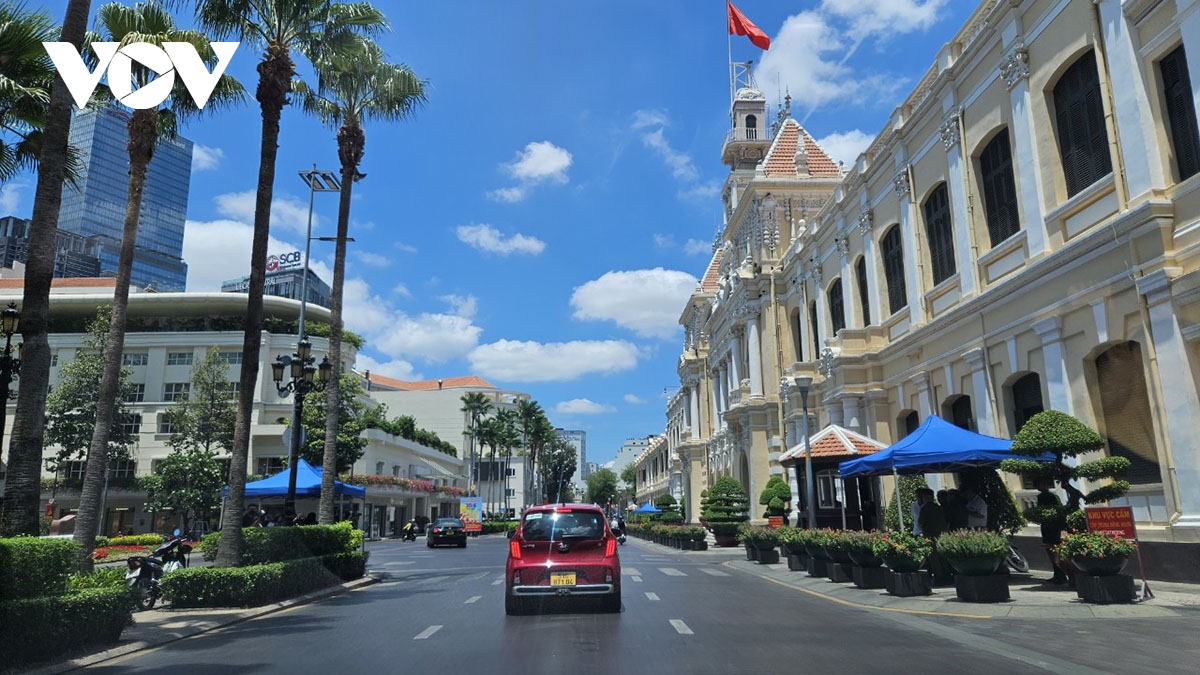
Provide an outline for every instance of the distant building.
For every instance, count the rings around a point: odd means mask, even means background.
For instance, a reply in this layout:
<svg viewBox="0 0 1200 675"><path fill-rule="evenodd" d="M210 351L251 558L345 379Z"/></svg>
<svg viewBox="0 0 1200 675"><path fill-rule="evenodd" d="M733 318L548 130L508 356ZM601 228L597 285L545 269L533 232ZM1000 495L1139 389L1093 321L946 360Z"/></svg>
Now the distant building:
<svg viewBox="0 0 1200 675"><path fill-rule="evenodd" d="M301 296L301 288L305 271L303 266L266 272L264 294L274 296L299 300ZM309 268L306 292L308 304L329 308L331 300L331 287ZM237 279L222 281L221 292L232 293L246 293L249 285L249 275Z"/></svg>
<svg viewBox="0 0 1200 675"><path fill-rule="evenodd" d="M586 456L586 431L580 430L568 430L556 428L557 435L575 448L576 452L576 472L571 482L580 491L586 485L585 481L589 474Z"/></svg>
<svg viewBox="0 0 1200 675"><path fill-rule="evenodd" d="M647 435L649 436L638 438L627 438L622 444L612 465L612 469L619 478L623 470L629 465L634 464L640 454L645 451L656 436L654 435Z"/></svg>
<svg viewBox="0 0 1200 675"><path fill-rule="evenodd" d="M127 202L129 162L127 149L129 113L115 107L79 110L72 120L69 143L79 150L84 171L77 187L65 183L57 230L78 235L92 242L102 277L115 274ZM189 193L193 143L184 137L159 140L148 169L138 228L131 282L134 287L170 291L184 291L188 267L181 257Z"/></svg>
<svg viewBox="0 0 1200 675"><path fill-rule="evenodd" d="M56 232L56 249L53 276L57 278L94 278L100 276L101 269L98 254L98 245L95 239L62 230ZM17 263L27 263L30 228L32 220L7 216L0 219L0 267L14 269Z"/></svg>

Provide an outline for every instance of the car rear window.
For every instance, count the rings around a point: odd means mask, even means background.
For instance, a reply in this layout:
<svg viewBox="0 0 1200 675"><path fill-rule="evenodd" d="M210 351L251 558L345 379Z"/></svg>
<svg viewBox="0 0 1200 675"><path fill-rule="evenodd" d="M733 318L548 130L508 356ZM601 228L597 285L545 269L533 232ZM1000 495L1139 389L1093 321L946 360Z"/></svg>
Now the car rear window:
<svg viewBox="0 0 1200 675"><path fill-rule="evenodd" d="M528 541L557 541L570 538L579 539L601 539L604 535L604 518L599 512L578 510L576 511L537 511L526 514L522 528L523 538Z"/></svg>
<svg viewBox="0 0 1200 675"><path fill-rule="evenodd" d="M464 527L462 521L457 519L438 519L434 524L435 527Z"/></svg>

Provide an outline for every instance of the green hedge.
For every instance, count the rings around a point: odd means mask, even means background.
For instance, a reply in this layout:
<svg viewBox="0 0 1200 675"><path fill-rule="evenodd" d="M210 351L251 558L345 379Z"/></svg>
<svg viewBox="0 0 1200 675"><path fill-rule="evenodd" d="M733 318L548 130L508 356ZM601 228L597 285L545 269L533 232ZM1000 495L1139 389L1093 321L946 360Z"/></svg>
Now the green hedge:
<svg viewBox="0 0 1200 675"><path fill-rule="evenodd" d="M98 588L127 588L125 582L126 567L123 565L119 567L96 568L92 572L72 574L69 578L69 590L75 591Z"/></svg>
<svg viewBox="0 0 1200 675"><path fill-rule="evenodd" d="M118 536L109 538L107 545L114 546L139 546L156 547L162 544L165 540L163 536L156 534L139 534L137 535ZM101 545L97 542L97 546Z"/></svg>
<svg viewBox="0 0 1200 675"><path fill-rule="evenodd" d="M124 587L90 589L63 595L0 601L0 663L7 667L58 657L78 649L98 644L115 643L120 637L122 630L132 622L132 596Z"/></svg>
<svg viewBox="0 0 1200 675"><path fill-rule="evenodd" d="M481 523L482 527L481 534L487 534L507 532L516 530L519 523L516 521L488 520Z"/></svg>
<svg viewBox="0 0 1200 675"><path fill-rule="evenodd" d="M363 535L348 522L343 522L332 525L324 526L250 527L243 529L244 549L240 566L252 565L313 557L319 557L356 550L361 547ZM203 557L210 561L215 560L219 549L220 532L206 534L201 540L200 547Z"/></svg>
<svg viewBox="0 0 1200 675"><path fill-rule="evenodd" d="M78 565L78 547L71 539L19 537L0 540L0 600L19 598L31 598L50 595L59 595L67 591L68 578Z"/></svg>
<svg viewBox="0 0 1200 675"><path fill-rule="evenodd" d="M367 552L355 551L334 554L318 558L314 557L233 568L186 568L163 577L161 581L163 596L172 603L172 608L199 607L252 607L280 601L347 580L361 577L365 572Z"/></svg>

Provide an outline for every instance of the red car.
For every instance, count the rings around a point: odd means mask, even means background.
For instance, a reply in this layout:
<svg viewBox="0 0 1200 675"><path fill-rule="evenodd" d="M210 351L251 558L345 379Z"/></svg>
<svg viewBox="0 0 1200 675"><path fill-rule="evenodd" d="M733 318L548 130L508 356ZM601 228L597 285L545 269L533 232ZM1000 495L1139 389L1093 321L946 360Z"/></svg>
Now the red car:
<svg viewBox="0 0 1200 675"><path fill-rule="evenodd" d="M617 552L618 543L600 507L588 504L558 504L532 507L525 512L521 524L510 540L505 579L505 608L507 614L523 614L538 602L549 599L570 601L599 600L604 611L619 612L621 607L620 562Z"/></svg>

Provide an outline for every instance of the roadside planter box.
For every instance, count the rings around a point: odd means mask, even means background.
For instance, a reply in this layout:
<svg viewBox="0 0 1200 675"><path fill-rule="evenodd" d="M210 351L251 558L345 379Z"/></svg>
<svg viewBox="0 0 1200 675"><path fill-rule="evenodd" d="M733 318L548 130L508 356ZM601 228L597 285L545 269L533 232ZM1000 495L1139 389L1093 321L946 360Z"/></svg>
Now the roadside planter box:
<svg viewBox="0 0 1200 675"><path fill-rule="evenodd" d="M971 575L959 574L954 577L957 597L963 601L985 603L1004 602L1010 599L1007 575Z"/></svg>
<svg viewBox="0 0 1200 675"><path fill-rule="evenodd" d="M889 594L901 597L923 596L932 594L932 585L930 576L926 573L918 571L916 572L888 572L885 581L885 588Z"/></svg>
<svg viewBox="0 0 1200 675"><path fill-rule="evenodd" d="M807 572L810 577L826 577L828 573L827 567L828 561L809 556L807 563Z"/></svg>
<svg viewBox="0 0 1200 675"><path fill-rule="evenodd" d="M787 557L788 563L788 567L790 571L807 571L807 556L798 554L788 553Z"/></svg>
<svg viewBox="0 0 1200 675"><path fill-rule="evenodd" d="M861 589L880 589L886 587L886 577L889 572L881 567L878 566L872 567L853 566L852 576L855 586Z"/></svg>
<svg viewBox="0 0 1200 675"><path fill-rule="evenodd" d="M852 581L853 577L853 567L852 563L834 562L827 563L827 576L831 582L840 583L844 583Z"/></svg>
<svg viewBox="0 0 1200 675"><path fill-rule="evenodd" d="M1086 602L1100 604L1132 603L1136 597L1133 576L1121 574L1102 576L1094 576L1086 574L1079 574L1075 577L1077 596Z"/></svg>

